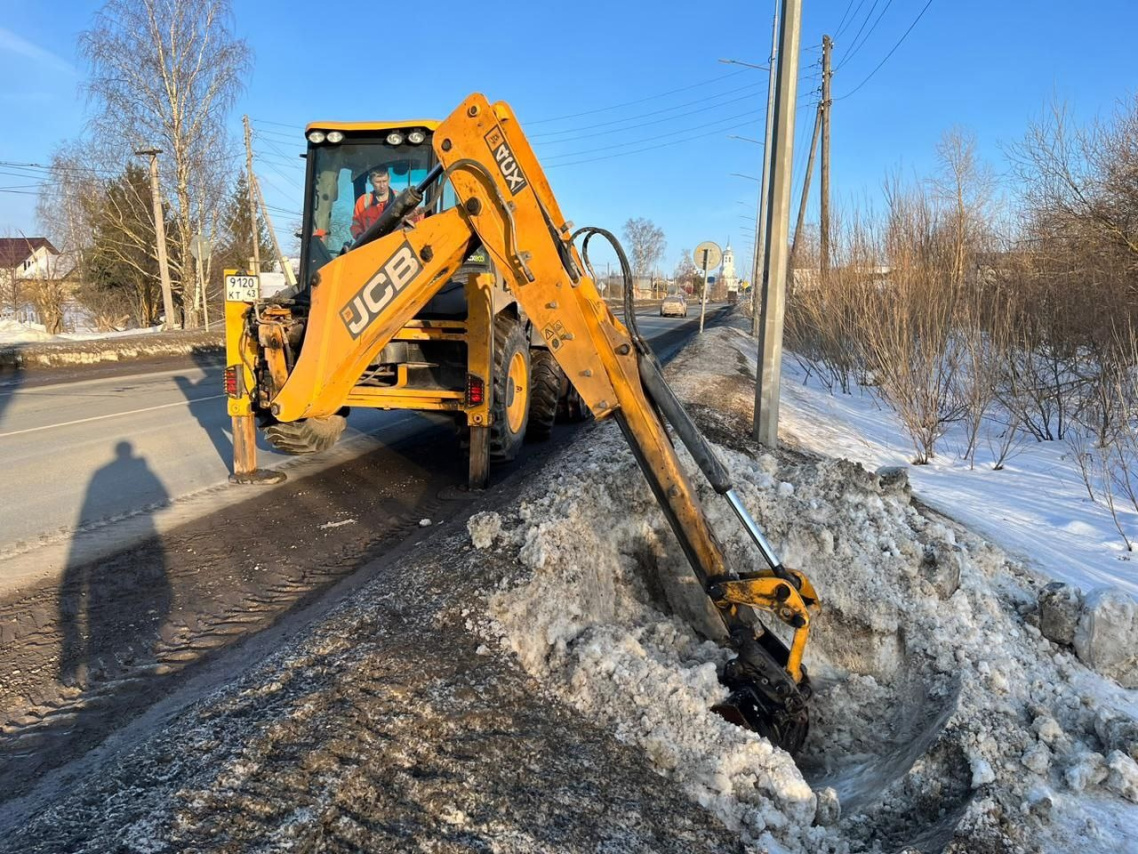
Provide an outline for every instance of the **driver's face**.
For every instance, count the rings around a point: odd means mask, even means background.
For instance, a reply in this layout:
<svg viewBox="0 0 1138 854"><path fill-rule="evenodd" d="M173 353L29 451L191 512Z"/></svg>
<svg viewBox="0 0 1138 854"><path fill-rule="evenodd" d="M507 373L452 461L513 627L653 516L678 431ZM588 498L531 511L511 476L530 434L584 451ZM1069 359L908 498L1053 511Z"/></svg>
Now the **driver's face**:
<svg viewBox="0 0 1138 854"><path fill-rule="evenodd" d="M390 179L389 174L379 174L373 173L370 177L371 182L376 193L383 195L387 193L389 187Z"/></svg>

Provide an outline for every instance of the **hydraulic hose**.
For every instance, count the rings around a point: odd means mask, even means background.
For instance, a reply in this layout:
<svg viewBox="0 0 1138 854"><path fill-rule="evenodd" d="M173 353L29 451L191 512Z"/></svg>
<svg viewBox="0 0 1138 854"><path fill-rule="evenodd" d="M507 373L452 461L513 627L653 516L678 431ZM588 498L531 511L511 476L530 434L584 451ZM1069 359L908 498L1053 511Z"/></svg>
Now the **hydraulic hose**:
<svg viewBox="0 0 1138 854"><path fill-rule="evenodd" d="M751 517L733 487L728 472L664 378L661 366L649 344L640 334L636 324L633 295L633 278L627 256L615 235L604 229L590 226L577 230L570 238L571 242L583 233L582 257L592 277L596 278L588 258L588 242L595 235L600 235L610 243L618 257L624 284L623 302L626 326L638 352L638 365L641 382L653 404L674 430L716 492L724 496L735 514L776 576L797 585L797 579L785 569L768 540Z"/></svg>

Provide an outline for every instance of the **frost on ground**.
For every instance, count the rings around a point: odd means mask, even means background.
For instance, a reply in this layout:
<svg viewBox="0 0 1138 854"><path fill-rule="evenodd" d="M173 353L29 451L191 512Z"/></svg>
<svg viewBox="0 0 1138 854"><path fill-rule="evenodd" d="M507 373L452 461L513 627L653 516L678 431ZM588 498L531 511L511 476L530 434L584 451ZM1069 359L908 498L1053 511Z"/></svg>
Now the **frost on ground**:
<svg viewBox="0 0 1138 854"><path fill-rule="evenodd" d="M515 652L525 668L580 711L605 723L757 851L890 851L912 846L922 851L1138 851L1131 829L1138 826L1136 695L1086 669L1069 647L1050 641L1040 632L1037 601L1044 583L999 550L945 519L922 512L896 477L841 460L761 453L745 441L753 385L746 363L732 346L732 329L708 332L671 365L669 376L718 447L739 492L788 565L805 570L822 596L823 615L816 621L806 660L815 689L811 735L798 763L757 736L727 724L708 710L724 693L715 676L727 654L690 627L707 627L706 612L664 520L615 426L601 425L580 440L529 491L515 511L471 521L476 546L517 561L519 574L492 597L488 617L471 626ZM721 499L702 484L698 490L734 565L749 569L760 561Z"/></svg>

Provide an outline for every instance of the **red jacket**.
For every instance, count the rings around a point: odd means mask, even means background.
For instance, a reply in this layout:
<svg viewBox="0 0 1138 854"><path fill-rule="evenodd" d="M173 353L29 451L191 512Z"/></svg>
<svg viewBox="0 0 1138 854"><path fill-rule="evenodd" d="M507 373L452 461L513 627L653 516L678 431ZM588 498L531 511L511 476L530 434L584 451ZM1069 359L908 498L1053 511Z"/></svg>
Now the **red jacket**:
<svg viewBox="0 0 1138 854"><path fill-rule="evenodd" d="M357 238L371 225L377 220L382 213L395 199L395 193L389 188L387 200L378 200L374 191L366 193L356 200L350 231L353 238Z"/></svg>

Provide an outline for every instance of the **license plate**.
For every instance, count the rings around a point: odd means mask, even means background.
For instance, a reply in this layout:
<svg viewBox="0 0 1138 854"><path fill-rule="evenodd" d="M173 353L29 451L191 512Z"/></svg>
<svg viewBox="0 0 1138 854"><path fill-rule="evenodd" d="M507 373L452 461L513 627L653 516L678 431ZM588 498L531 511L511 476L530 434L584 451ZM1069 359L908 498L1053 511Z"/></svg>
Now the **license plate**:
<svg viewBox="0 0 1138 854"><path fill-rule="evenodd" d="M225 292L227 301L244 302L254 302L260 299L259 277L252 275L231 275L225 277Z"/></svg>

